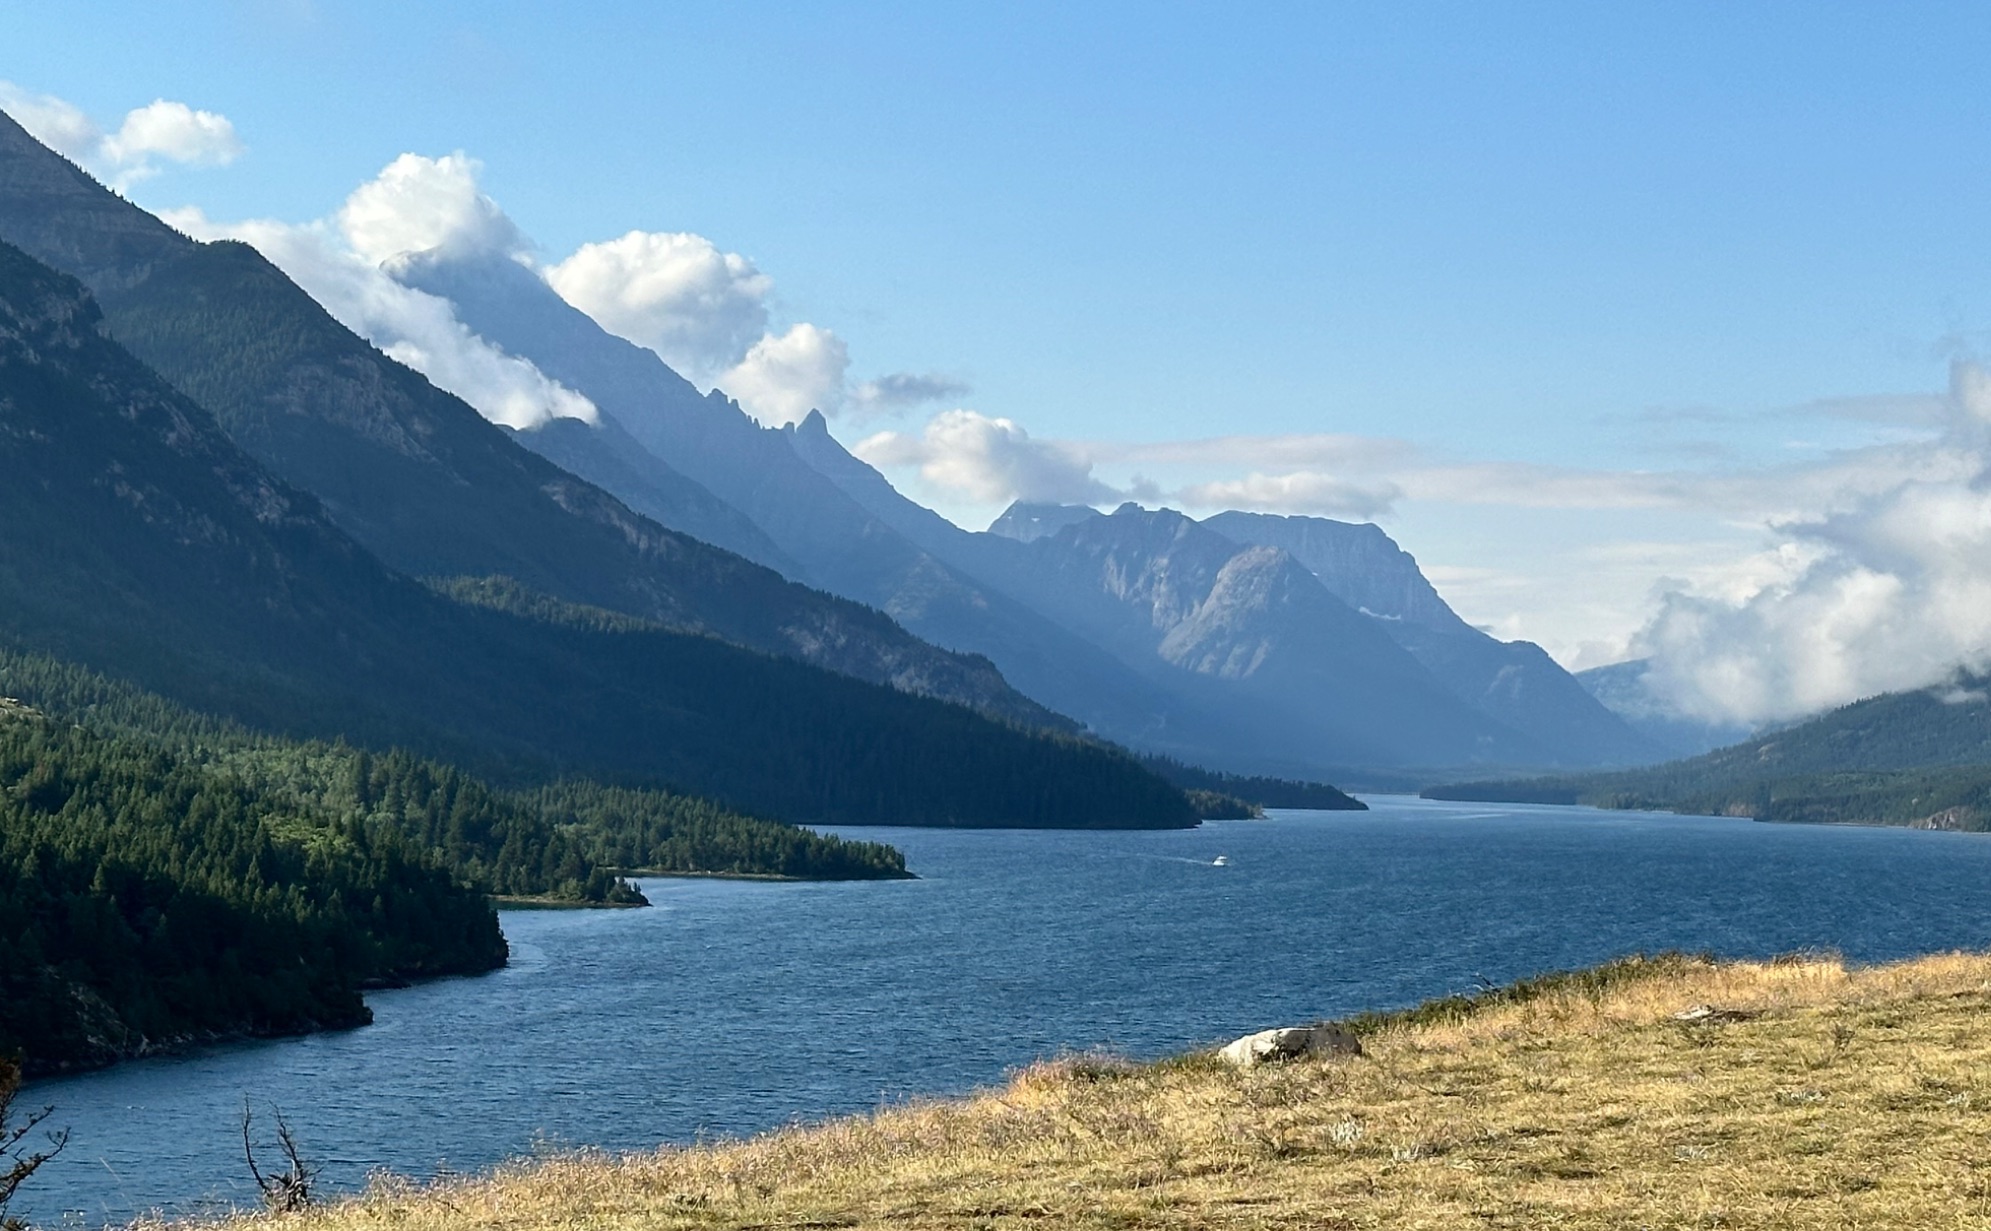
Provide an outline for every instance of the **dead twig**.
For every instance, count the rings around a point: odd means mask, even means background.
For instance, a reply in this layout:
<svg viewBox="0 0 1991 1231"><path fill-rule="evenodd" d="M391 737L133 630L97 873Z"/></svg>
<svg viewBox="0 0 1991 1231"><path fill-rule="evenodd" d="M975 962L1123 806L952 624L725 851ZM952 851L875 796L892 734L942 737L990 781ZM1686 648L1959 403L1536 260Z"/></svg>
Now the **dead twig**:
<svg viewBox="0 0 1991 1231"><path fill-rule="evenodd" d="M266 1206L271 1212L285 1214L298 1212L310 1205L312 1198L311 1187L319 1171L302 1159L296 1140L279 1109L273 1109L277 1125L276 1142L285 1162L285 1171L274 1175L265 1175L257 1163L252 1144L252 1111L245 1096L242 1117L242 1135L246 1160L252 1177L260 1190Z"/></svg>

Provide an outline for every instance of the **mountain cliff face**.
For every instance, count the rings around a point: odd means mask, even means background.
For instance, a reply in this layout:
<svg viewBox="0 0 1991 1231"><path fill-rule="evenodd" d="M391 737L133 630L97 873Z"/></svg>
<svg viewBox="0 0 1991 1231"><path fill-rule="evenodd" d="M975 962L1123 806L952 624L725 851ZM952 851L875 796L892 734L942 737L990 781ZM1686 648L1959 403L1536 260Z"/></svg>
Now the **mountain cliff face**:
<svg viewBox="0 0 1991 1231"><path fill-rule="evenodd" d="M1532 642L1503 643L1464 622L1435 591L1413 559L1375 525L1345 523L1323 518L1227 512L1208 518L1203 524L1237 543L1283 549L1345 603L1374 620L1378 628L1411 653L1455 696L1554 753L1563 764L1638 764L1658 759L1668 750L1598 702L1581 683Z"/></svg>
<svg viewBox="0 0 1991 1231"><path fill-rule="evenodd" d="M237 243L198 244L112 195L0 115L0 236L86 283L96 293L110 330L125 346L212 412L241 447L293 485L316 495L336 522L393 567L416 576L503 575L568 601L594 605L971 706L1032 725L1059 725L1060 719L1013 691L987 659L939 651L872 609L823 595L636 513L620 500L515 443L505 431L350 333L255 251ZM654 466L642 476L650 485L710 522L727 521L743 541L766 542L709 493Z"/></svg>
<svg viewBox="0 0 1991 1231"><path fill-rule="evenodd" d="M1238 543L1275 547L1285 551L1351 607L1382 620L1413 623L1443 633L1476 633L1445 603L1420 570L1414 559L1376 525L1347 523L1317 517L1287 516L1231 511L1208 517L1202 524Z"/></svg>

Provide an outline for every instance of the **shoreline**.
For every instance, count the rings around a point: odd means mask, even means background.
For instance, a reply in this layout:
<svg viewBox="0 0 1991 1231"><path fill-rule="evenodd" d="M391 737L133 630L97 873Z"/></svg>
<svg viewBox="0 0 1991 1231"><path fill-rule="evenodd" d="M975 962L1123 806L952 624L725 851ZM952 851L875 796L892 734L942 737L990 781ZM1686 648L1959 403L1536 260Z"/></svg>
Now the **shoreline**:
<svg viewBox="0 0 1991 1231"><path fill-rule="evenodd" d="M611 869L614 873L627 879L710 879L795 884L842 884L899 881L920 879L917 875L909 871L891 875L820 877L769 873L667 870L659 869Z"/></svg>
<svg viewBox="0 0 1991 1231"><path fill-rule="evenodd" d="M288 1220L296 1231L655 1231L811 1226L969 1230L994 1226L1159 1227L1554 1225L1576 1227L1750 1225L1918 1227L1971 1224L1981 1215L1982 1186L1958 1181L1991 1164L1991 1102L1969 1098L1991 1060L1991 1040L1975 1027L1991 1004L1991 955L1951 953L1861 967L1823 956L1728 962L1677 955L1628 959L1341 1022L1360 1039L1361 1052L1236 1067L1203 1050L1144 1064L1089 1054L1029 1065L1005 1083L956 1098L914 1099L869 1113L795 1124L748 1138L611 1155L575 1150L430 1182L389 1177ZM252 1231L266 1220L253 1214L212 1224L218 1231Z"/></svg>
<svg viewBox="0 0 1991 1231"><path fill-rule="evenodd" d="M1903 822L1852 819L1808 820L1682 810L1664 807L1615 807L1578 801L1544 801L1473 799L1444 796L1426 796L1421 794L1410 798L1440 803L1461 803L1488 806L1514 806L1587 809L1597 812L1681 817L1691 819L1732 820L1759 824L1797 827L1850 828L1909 831L1926 833L1991 834L1991 829L1973 829L1920 823L1924 818Z"/></svg>

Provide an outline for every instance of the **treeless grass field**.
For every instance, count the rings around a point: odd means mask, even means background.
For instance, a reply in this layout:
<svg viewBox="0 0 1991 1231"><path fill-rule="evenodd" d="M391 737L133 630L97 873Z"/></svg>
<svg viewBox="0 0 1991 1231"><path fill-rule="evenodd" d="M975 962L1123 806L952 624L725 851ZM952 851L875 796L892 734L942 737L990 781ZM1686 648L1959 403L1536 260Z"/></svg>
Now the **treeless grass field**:
<svg viewBox="0 0 1991 1231"><path fill-rule="evenodd" d="M1362 1022L1365 1056L1234 1069L1204 1055L1141 1066L1088 1058L1036 1065L1003 1088L965 1100L916 1104L739 1142L626 1157L582 1156L531 1159L487 1177L420 1187L383 1179L369 1193L284 1220L299 1231L610 1231L623 1228L1893 1228L1991 1227L1991 957L1953 955L1858 970L1824 957L1730 964L1681 957L1635 961ZM1695 1005L1721 1010L1695 1023L1674 1018Z"/></svg>

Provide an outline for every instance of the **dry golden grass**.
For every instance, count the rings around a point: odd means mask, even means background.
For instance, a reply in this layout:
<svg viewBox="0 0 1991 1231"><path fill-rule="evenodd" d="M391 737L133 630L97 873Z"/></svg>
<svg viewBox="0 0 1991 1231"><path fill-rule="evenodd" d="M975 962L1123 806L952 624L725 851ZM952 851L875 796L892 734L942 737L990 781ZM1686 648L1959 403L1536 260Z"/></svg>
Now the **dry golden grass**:
<svg viewBox="0 0 1991 1231"><path fill-rule="evenodd" d="M1660 963L1617 979L1380 1026L1363 1057L1234 1070L1201 1056L1146 1067L1077 1060L1034 1067L1000 1090L964 1101L922 1104L730 1144L624 1158L580 1157L527 1161L490 1177L421 1188L382 1182L368 1194L297 1217L296 1231L483 1231L645 1228L1275 1228L1603 1227L1910 1228L1991 1227L1991 958L1959 955L1851 971L1832 959L1750 964ZM1671 1015L1698 1003L1754 1014L1741 1020L1688 1026Z"/></svg>

